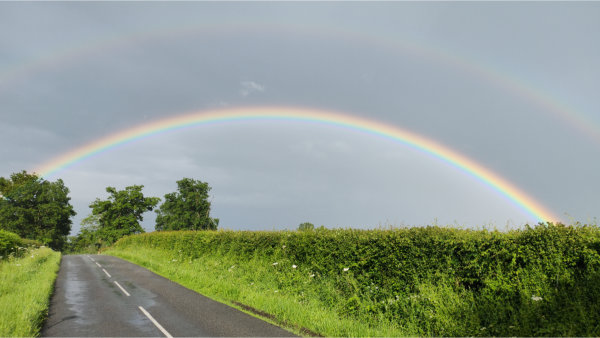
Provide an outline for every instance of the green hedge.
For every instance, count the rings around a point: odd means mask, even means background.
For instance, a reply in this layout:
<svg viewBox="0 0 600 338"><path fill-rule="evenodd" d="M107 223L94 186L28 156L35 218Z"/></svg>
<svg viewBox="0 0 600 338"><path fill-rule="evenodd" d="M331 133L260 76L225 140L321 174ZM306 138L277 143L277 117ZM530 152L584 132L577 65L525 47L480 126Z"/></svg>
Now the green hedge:
<svg viewBox="0 0 600 338"><path fill-rule="evenodd" d="M39 248L43 246L43 243L38 240L32 239L22 238L23 246L25 246L32 249Z"/></svg>
<svg viewBox="0 0 600 338"><path fill-rule="evenodd" d="M156 232L127 237L116 243L116 247L126 246L129 242L142 243L147 246L180 252L187 257L194 258L216 251L243 259L258 255L285 258L302 265L321 275L337 274L346 267L366 285L375 284L395 291L404 290L414 285L414 281L441 272L452 275L458 284L470 289L481 289L488 278L496 278L500 272L507 277L517 277L526 270L540 270L550 278L568 281L597 271L600 266L600 234L597 227L583 226L570 226L546 224L524 230L507 232L463 230L450 228L433 227L392 230L332 230L300 232L211 231L195 232Z"/></svg>
<svg viewBox="0 0 600 338"><path fill-rule="evenodd" d="M435 227L386 230L323 230L296 232L213 231L191 232L159 232L126 237L116 242L115 247L141 246L166 250L183 259L192 260L203 255L220 255L236 258L241 264L257 255L282 264L295 265L319 278L335 281L339 295L322 295L323 301L338 302L340 315L383 317L391 321L402 321L410 316L412 325L418 325L422 334L445 335L600 335L600 232L597 226L550 224L506 232ZM282 275L281 282L289 288L295 286Z"/></svg>
<svg viewBox="0 0 600 338"><path fill-rule="evenodd" d="M0 230L0 259L6 259L9 255L13 254L13 255L18 253L18 249L23 246L23 240L16 234L4 230Z"/></svg>

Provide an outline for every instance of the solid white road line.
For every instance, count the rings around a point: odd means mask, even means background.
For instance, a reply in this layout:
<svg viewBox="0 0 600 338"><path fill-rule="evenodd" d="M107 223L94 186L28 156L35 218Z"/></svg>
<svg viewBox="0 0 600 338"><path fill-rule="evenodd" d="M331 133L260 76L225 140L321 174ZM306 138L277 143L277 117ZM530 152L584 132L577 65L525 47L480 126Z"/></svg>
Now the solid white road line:
<svg viewBox="0 0 600 338"><path fill-rule="evenodd" d="M173 337L151 316L151 314L146 311L142 306L138 306L139 308L152 322L166 337L171 338Z"/></svg>
<svg viewBox="0 0 600 338"><path fill-rule="evenodd" d="M102 269L106 275L110 278L111 278L111 275L104 269Z"/></svg>
<svg viewBox="0 0 600 338"><path fill-rule="evenodd" d="M130 296L130 294L116 281L113 282L121 289L121 290L126 296Z"/></svg>
<svg viewBox="0 0 600 338"><path fill-rule="evenodd" d="M102 266L97 262L94 263L99 267L102 268Z"/></svg>

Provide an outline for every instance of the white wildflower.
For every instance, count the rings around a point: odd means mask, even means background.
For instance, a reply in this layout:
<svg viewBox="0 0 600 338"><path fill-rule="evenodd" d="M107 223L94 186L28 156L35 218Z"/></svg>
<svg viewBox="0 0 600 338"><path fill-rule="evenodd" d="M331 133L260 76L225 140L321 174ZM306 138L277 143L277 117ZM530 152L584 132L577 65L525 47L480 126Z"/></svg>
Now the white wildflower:
<svg viewBox="0 0 600 338"><path fill-rule="evenodd" d="M543 298L538 296L532 295L531 299L534 301L537 301L535 302L543 300Z"/></svg>
<svg viewBox="0 0 600 338"><path fill-rule="evenodd" d="M271 264L274 266L279 264L277 263L279 262L275 262Z"/></svg>
<svg viewBox="0 0 600 338"><path fill-rule="evenodd" d="M276 293L277 293L280 291L278 290L273 291Z"/></svg>
<svg viewBox="0 0 600 338"><path fill-rule="evenodd" d="M284 245L283 244L282 249L285 249L286 247L286 245Z"/></svg>
<svg viewBox="0 0 600 338"><path fill-rule="evenodd" d="M309 277L313 278L315 275L316 274L310 274Z"/></svg>
<svg viewBox="0 0 600 338"><path fill-rule="evenodd" d="M349 268L343 268L344 273L345 272L349 271Z"/></svg>
<svg viewBox="0 0 600 338"><path fill-rule="evenodd" d="M292 265L292 268L296 269L297 267L297 265Z"/></svg>

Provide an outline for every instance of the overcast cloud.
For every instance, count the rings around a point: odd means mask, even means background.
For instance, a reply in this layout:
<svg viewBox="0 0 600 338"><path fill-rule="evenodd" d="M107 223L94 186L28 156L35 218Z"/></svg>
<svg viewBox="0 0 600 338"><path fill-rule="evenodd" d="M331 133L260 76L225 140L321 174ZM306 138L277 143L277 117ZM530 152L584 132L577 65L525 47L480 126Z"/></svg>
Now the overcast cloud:
<svg viewBox="0 0 600 338"><path fill-rule="evenodd" d="M226 107L281 106L333 110L394 125L428 137L466 155L509 180L568 221L589 222L598 216L600 156L600 2L422 2L243 2L49 2L1 2L0 13L0 177L29 170L68 151L112 133L148 122L193 111ZM443 162L389 140L331 126L294 122L238 121L165 133L110 150L57 173L51 180L62 178L70 189L77 215L74 221L74 233L94 198L106 198L105 187L144 184L146 194L160 197L176 189L176 181L186 176L208 182L212 188L213 216L221 219L221 227L232 229L290 229L305 221L324 226L369 228L385 225L453 224L471 227L490 225L502 228L533 221L530 216L483 184ZM153 230L154 213L147 213L144 228Z"/></svg>

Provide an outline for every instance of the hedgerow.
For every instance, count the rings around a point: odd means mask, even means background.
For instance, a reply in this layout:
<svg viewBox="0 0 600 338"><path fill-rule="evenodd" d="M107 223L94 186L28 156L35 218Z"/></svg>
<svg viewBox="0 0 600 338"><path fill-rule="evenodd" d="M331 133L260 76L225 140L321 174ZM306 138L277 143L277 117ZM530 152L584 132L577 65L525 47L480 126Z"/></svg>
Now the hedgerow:
<svg viewBox="0 0 600 338"><path fill-rule="evenodd" d="M115 248L144 247L171 253L174 260L191 261L206 256L221 256L238 265L257 259L273 262L273 273L282 290L304 296L307 292L342 316L370 320L385 320L404 328L414 335L477 336L503 335L533 336L537 335L576 336L600 334L600 234L598 227L578 224L569 226L549 223L506 232L435 227L383 230L332 230L264 232L248 231L157 232L126 237L115 243ZM307 275L315 282L335 286L319 289L306 283Z"/></svg>

